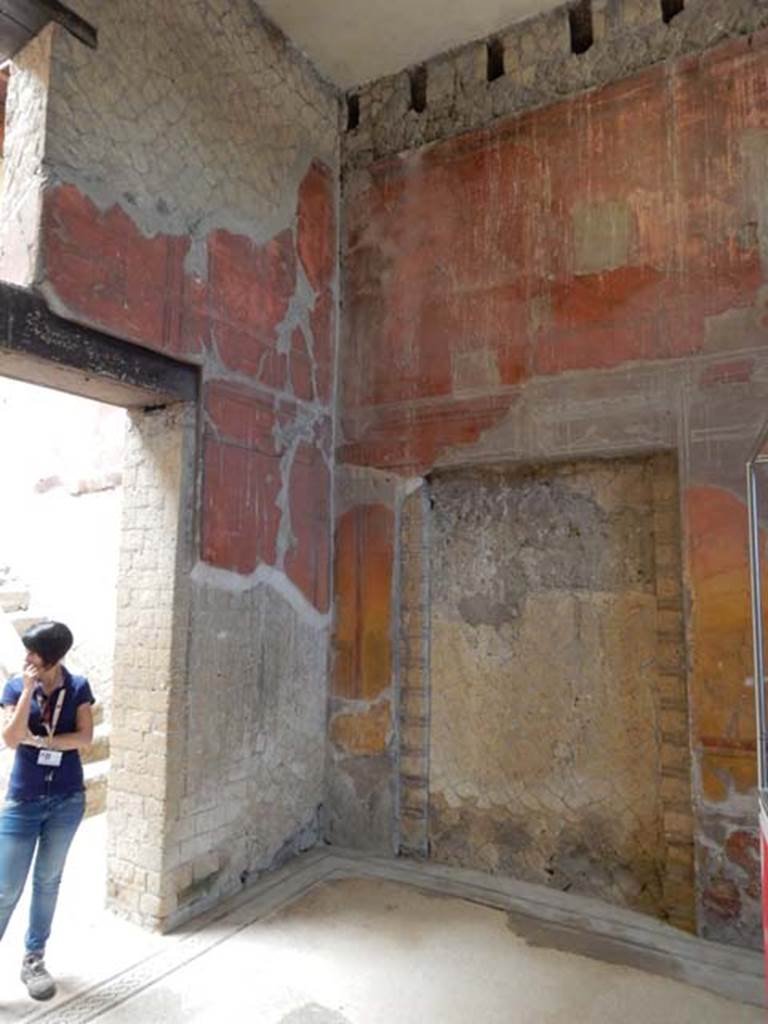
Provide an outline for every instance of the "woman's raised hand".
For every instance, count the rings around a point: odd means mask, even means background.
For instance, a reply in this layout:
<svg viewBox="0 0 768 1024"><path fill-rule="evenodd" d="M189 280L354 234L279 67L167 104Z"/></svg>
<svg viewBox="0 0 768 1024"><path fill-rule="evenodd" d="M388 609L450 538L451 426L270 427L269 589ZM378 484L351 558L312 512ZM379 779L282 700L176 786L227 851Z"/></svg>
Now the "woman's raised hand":
<svg viewBox="0 0 768 1024"><path fill-rule="evenodd" d="M24 690L33 690L39 680L38 669L33 665L25 665L23 673L23 686Z"/></svg>

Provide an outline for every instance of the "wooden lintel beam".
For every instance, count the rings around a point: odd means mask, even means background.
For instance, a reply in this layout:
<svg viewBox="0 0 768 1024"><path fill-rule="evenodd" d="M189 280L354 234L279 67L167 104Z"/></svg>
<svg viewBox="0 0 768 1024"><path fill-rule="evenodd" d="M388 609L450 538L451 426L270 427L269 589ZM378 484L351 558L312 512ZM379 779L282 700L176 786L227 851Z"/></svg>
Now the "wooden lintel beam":
<svg viewBox="0 0 768 1024"><path fill-rule="evenodd" d="M54 20L85 45L94 49L98 47L98 34L96 28L59 0L35 0L36 4L49 13L51 20Z"/></svg>
<svg viewBox="0 0 768 1024"><path fill-rule="evenodd" d="M181 363L162 354L57 316L49 308L43 298L28 290L0 281L0 374L124 406L160 405L172 401L195 401L198 393L199 367Z"/></svg>

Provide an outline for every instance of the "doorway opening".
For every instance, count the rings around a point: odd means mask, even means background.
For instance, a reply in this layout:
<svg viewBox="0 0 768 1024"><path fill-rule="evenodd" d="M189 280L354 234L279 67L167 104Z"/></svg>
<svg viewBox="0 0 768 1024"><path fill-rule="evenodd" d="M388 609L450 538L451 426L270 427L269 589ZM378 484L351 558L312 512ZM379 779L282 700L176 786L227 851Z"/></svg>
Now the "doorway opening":
<svg viewBox="0 0 768 1024"><path fill-rule="evenodd" d="M76 642L66 661L71 672L89 678L96 697L94 743L84 756L88 815L105 812L108 780L117 589L121 524L123 456L127 414L124 409L4 377L0 379L0 434L4 439L0 461L0 478L5 499L0 505L0 685L21 669L25 651L19 637L28 628L43 620L65 621L72 629ZM4 793L13 759L7 750L0 759L0 785Z"/></svg>
<svg viewBox="0 0 768 1024"><path fill-rule="evenodd" d="M106 807L107 906L146 926L161 927L173 901L172 884L166 867L169 834L179 808L170 745L178 733L179 700L186 676L186 586L195 552L196 467L198 369L54 316L43 300L26 290L0 282L0 401L5 398L0 418L3 434L0 473L16 472L24 497L17 508L6 500L0 523L0 563L7 615L14 616L4 633L12 652L3 659L5 673L19 671L11 645L25 616L54 617L71 624L78 644L70 660L72 670L89 675L101 707L98 738L88 755L89 805L95 813Z"/></svg>

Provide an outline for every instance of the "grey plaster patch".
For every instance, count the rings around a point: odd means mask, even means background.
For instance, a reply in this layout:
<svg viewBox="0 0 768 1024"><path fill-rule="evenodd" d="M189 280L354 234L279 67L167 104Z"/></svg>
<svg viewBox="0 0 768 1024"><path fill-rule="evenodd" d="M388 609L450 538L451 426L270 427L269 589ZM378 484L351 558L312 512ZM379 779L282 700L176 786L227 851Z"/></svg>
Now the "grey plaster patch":
<svg viewBox="0 0 768 1024"><path fill-rule="evenodd" d="M405 485L402 477L379 470L342 464L337 464L335 468L334 481L335 510L337 519L351 508L361 504L382 504L388 507L394 506Z"/></svg>
<svg viewBox="0 0 768 1024"><path fill-rule="evenodd" d="M572 211L574 243L574 272L578 275L592 274L624 266L629 262L632 236L632 212L627 204L617 201L606 201L597 203L578 203Z"/></svg>
<svg viewBox="0 0 768 1024"><path fill-rule="evenodd" d="M323 800L325 745L327 631L315 620L305 618L280 592L262 583L249 589L217 587L218 574L197 573L193 584L191 622L201 627L191 629L189 655L190 672L184 723L183 795L179 828L171 829L176 851L173 867L180 875L186 866L215 855L221 863L213 897L239 888L241 874L262 870L317 837L317 809Z"/></svg>
<svg viewBox="0 0 768 1024"><path fill-rule="evenodd" d="M738 307L705 318L704 327L704 352L722 355L750 347L763 345L766 337L765 319L768 308L768 289L764 285L758 292L753 305ZM768 266L768 260L764 265Z"/></svg>
<svg viewBox="0 0 768 1024"><path fill-rule="evenodd" d="M494 353L486 349L480 349L454 353L452 357L452 371L454 392L479 388L496 388L500 383L500 375Z"/></svg>
<svg viewBox="0 0 768 1024"><path fill-rule="evenodd" d="M394 843L393 761L387 754L373 757L328 758L326 791L327 807L327 838L333 844L391 854Z"/></svg>

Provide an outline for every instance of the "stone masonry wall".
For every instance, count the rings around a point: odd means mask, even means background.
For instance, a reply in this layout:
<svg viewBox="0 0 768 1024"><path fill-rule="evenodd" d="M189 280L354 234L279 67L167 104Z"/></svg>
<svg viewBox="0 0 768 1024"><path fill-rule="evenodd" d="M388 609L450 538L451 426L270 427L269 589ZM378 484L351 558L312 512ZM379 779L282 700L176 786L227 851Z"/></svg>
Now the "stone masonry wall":
<svg viewBox="0 0 768 1024"><path fill-rule="evenodd" d="M42 156L42 214L26 226L38 244L29 281L60 314L200 366L199 449L184 474L179 509L194 515L189 544L175 570L175 604L186 610L163 620L174 662L140 666L127 727L116 733L115 754L130 775L139 771L145 755L130 746L150 710L167 720L153 740L153 758L164 736L175 752L144 798L158 800L140 846L126 846L128 801L110 803L117 839L111 854L126 876L112 881L113 898L124 910L163 927L200 909L317 835L323 755L315 735L324 720L330 587L332 435L337 288L336 251L337 97L247 0L147 2L138 16L133 0L79 0L76 10L99 27L99 48L91 52L55 28L48 39L46 117L33 138ZM10 116L23 79L24 54L9 79ZM132 850L152 850L152 865L134 862L138 874L129 881ZM156 681L168 706L149 710L141 702L155 700ZM223 721L252 723L231 737ZM8 130L6 160L18 159ZM0 247L11 243L3 222Z"/></svg>
<svg viewBox="0 0 768 1024"><path fill-rule="evenodd" d="M755 736L743 465L765 416L768 387L765 166L768 142L768 37L759 33L643 70L634 76L469 133L349 171L345 179L344 304L339 493L345 522L374 519L380 526L357 575L377 597L375 606L355 606L337 576L342 633L362 636L373 627L387 641L395 700L402 682L396 613L401 597L397 528L406 496L437 468L675 452L680 486L681 549L671 540L661 547L657 572L681 559L685 616L671 606L666 615L670 664L679 661L684 630L688 713L674 687L665 695L668 733L687 740L691 754L691 805L682 798L687 769L671 759L667 767L681 776L673 826L695 839L697 926L701 935L754 946L761 942L755 778ZM339 828L366 804L367 793L398 789L396 752L389 772L373 749L399 750L397 706L371 739L369 702L359 704L360 728L347 721L345 743L357 754L340 765L334 792L350 794L363 771L369 781L357 800L338 804ZM394 799L379 831L381 849L396 843L403 818Z"/></svg>
<svg viewBox="0 0 768 1024"><path fill-rule="evenodd" d="M45 29L16 58L13 75L3 83L3 101L0 112L4 115L2 178L0 200L0 278L19 285L29 285L35 277L39 249L44 181L44 156L49 89L50 65L53 29Z"/></svg>
<svg viewBox="0 0 768 1024"><path fill-rule="evenodd" d="M750 34L768 26L768 8L759 0L687 0L680 11L666 21L663 0L587 0L587 4L570 4L511 26L509 30L431 59L424 64L372 82L348 94L347 130L343 137L344 163L350 167L362 167L374 160L469 130L483 127L504 116L547 105L573 94L620 80L654 64L707 49L727 39ZM572 29L574 7L585 12Z"/></svg>

